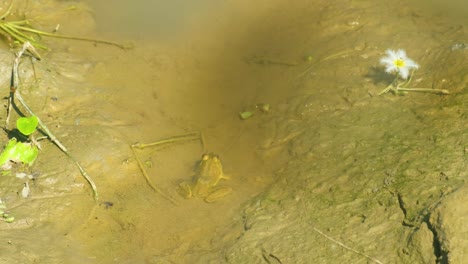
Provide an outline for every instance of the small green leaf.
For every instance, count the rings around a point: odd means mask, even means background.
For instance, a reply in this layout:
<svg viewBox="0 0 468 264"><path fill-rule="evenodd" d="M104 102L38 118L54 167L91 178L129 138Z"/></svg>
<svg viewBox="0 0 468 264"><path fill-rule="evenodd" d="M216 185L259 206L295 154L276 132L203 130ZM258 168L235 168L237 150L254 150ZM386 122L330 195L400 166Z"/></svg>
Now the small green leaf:
<svg viewBox="0 0 468 264"><path fill-rule="evenodd" d="M16 138L11 138L13 139L10 139L4 149L0 155L0 166L4 167L3 166L10 161L11 158L14 154L16 148L16 144L17 142Z"/></svg>
<svg viewBox="0 0 468 264"><path fill-rule="evenodd" d="M17 157L19 161L25 164L32 165L32 164L35 160L37 157L39 151L38 150L37 146L33 145L34 144L18 142L16 145L17 147Z"/></svg>
<svg viewBox="0 0 468 264"><path fill-rule="evenodd" d="M32 116L28 117L22 117L17 120L17 129L23 134L27 136L28 136L33 133L36 129L38 125L38 118L35 116Z"/></svg>
<svg viewBox="0 0 468 264"><path fill-rule="evenodd" d="M33 145L30 143L17 142L16 138L11 138L4 150L0 155L0 166L5 167L11 161L18 163L20 162L24 164L30 165L34 162L37 157L39 151L38 150L37 146Z"/></svg>
<svg viewBox="0 0 468 264"><path fill-rule="evenodd" d="M243 111L245 112L240 112L239 115L242 120L248 119L249 118L253 116L253 112L247 111Z"/></svg>

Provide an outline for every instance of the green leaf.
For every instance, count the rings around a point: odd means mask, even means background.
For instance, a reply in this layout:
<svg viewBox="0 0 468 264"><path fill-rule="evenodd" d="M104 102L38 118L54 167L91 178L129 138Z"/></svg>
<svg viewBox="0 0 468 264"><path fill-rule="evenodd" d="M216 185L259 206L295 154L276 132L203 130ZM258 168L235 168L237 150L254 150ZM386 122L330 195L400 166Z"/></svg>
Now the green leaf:
<svg viewBox="0 0 468 264"><path fill-rule="evenodd" d="M19 142L16 144L17 148L17 157L19 161L25 164L32 165L32 164L35 160L37 157L39 151L38 150L37 146L34 145L30 143L25 143Z"/></svg>
<svg viewBox="0 0 468 264"><path fill-rule="evenodd" d="M12 155L13 157L15 150L17 141L16 138L13 138L9 140L8 143L3 151L0 156L0 166L2 166L9 162L11 158Z"/></svg>
<svg viewBox="0 0 468 264"><path fill-rule="evenodd" d="M242 120L248 119L249 118L253 116L253 112L247 111L243 111L245 112L240 112L239 115Z"/></svg>
<svg viewBox="0 0 468 264"><path fill-rule="evenodd" d="M28 136L33 133L36 129L38 125L38 118L35 116L32 116L28 117L22 117L17 120L17 129L23 134L27 136Z"/></svg>
<svg viewBox="0 0 468 264"><path fill-rule="evenodd" d="M38 150L37 146L30 143L17 142L16 138L11 138L4 150L0 156L0 166L2 167L11 161L18 163L22 163L30 165L34 162L37 157L39 151Z"/></svg>

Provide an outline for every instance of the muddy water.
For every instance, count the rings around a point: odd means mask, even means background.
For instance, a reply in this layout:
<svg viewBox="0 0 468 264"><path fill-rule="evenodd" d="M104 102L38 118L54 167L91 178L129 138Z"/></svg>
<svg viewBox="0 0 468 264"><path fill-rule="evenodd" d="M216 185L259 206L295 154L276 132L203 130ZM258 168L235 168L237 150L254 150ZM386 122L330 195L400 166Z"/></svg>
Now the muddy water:
<svg viewBox="0 0 468 264"><path fill-rule="evenodd" d="M456 113L462 110L457 97L451 101L439 96L420 94L397 97L387 93L384 98L375 95L392 80L377 67L379 58L387 48L403 48L423 66L416 81L418 85L449 88L456 95L466 87L466 66L460 58L466 55L466 50L450 50L451 45L466 43L466 30L459 26L464 17L453 11L467 7L455 1L448 6L422 5L417 1L384 3L339 1L335 3L298 1L285 4L280 1L205 1L195 4L182 1L116 1L94 1L72 7L62 1L43 1L37 8L27 1L19 8L35 10L28 17L55 10L57 15L37 21L38 25L50 27L60 21L62 33L89 36L134 44L132 49L124 50L111 46L78 42L47 40L53 51L46 53L46 65L37 67L37 74L42 81L33 89L25 89L34 106L96 181L100 195L99 204L94 203L89 189L72 163L50 144L44 144L44 150L33 170L41 173L28 199L21 199L16 194L22 183L13 178L3 181L3 198L18 220L1 228L9 243L1 248L6 260L20 263L23 259L51 263L185 263L260 263L264 261L272 263L344 263L363 262L366 258L343 249L314 232L313 227L326 231L385 263L400 262L415 263L410 247L401 250L400 241L413 235L400 222L418 227L419 212L437 202L437 194L459 188L462 176L460 158L454 154L453 167L436 167L439 156L424 157L428 164L408 163L426 150L439 154L444 143L432 145L420 140L449 127L431 106L443 105L447 111L443 119L458 124ZM201 156L205 151L219 154L229 179L219 184L234 189L231 194L211 205L200 199L183 199L176 191L179 183L191 180ZM192 132L202 133L203 139L136 151L150 178L163 194L153 191L143 177L130 147L135 142L147 143ZM424 179L424 186L416 179L419 171L451 171L452 180L443 185ZM437 136L451 144L454 139L446 135L460 136L462 125L453 125L451 130ZM263 113L254 109L257 103L270 103L271 111ZM255 111L253 118L241 120L237 114L244 110ZM431 242L421 258L434 259ZM436 61L447 61L453 66L450 70ZM376 235L386 241L374 243ZM400 172L413 178L400 178Z"/></svg>
<svg viewBox="0 0 468 264"><path fill-rule="evenodd" d="M185 5L184 9L191 9L189 17L183 12L171 20L157 19L153 23L163 23L174 29L161 32L157 26L142 27L140 22L121 28L125 32L118 32L113 23L97 27L97 31L111 37L122 33L135 43L135 48L128 51L105 50L101 56L108 56L94 67L88 78L95 87L111 94L104 104L99 103L99 113L112 113L114 121L119 120L123 128L113 131L127 144L135 142L149 142L172 136L197 131L203 134L203 146L198 141L178 144L162 149L149 149L138 152L142 160L152 162L152 168L145 168L161 190L177 201L176 206L148 188L130 152L119 153L119 171L109 170L106 174L119 174L119 181L105 198L115 204L111 209L95 211L99 220L91 222L80 234L82 240L87 241L99 235L101 241L90 245L89 251L100 259L111 261L157 261L163 259L179 262L196 258L201 252L220 251L219 241L228 241L240 235L240 229L229 229L242 219L241 206L261 191L273 181L273 172L284 160L283 156L260 149L258 142L266 134L275 132L261 124L267 119L271 119L271 113L258 113L250 120L241 121L237 113L246 110L255 111L255 104L262 103L274 104L280 100L280 94L273 93L274 89L284 89L282 81L274 82L266 73L263 67L249 61L252 56L262 56L263 48L269 42L263 36L257 37L246 27L237 27L237 15L222 6L198 6L195 10ZM226 173L232 178L221 184L233 188L232 194L215 204L207 204L199 199L183 200L175 191L180 182L189 180L193 176L195 163L205 151L220 154ZM256 17L241 9L233 11L250 21L245 24L256 24ZM301 56L285 54L284 60L301 61ZM258 84L254 77L259 74L264 75ZM163 12L170 12L174 6L159 6L168 10ZM280 73L284 67L279 67L274 70ZM110 229L111 234L105 234L106 227ZM114 243L107 243L108 239L116 239ZM109 25L114 28L108 34ZM263 25L257 31L265 31ZM149 8L143 5L135 8Z"/></svg>

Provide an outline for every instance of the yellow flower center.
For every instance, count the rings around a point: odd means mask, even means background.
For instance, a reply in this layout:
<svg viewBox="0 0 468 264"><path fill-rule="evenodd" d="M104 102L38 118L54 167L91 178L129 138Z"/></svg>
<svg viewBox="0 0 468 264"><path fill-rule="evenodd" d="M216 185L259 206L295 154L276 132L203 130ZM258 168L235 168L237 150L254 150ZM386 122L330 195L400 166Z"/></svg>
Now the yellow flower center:
<svg viewBox="0 0 468 264"><path fill-rule="evenodd" d="M405 65L405 61L401 59L396 59L394 62L395 66L399 68L404 67Z"/></svg>

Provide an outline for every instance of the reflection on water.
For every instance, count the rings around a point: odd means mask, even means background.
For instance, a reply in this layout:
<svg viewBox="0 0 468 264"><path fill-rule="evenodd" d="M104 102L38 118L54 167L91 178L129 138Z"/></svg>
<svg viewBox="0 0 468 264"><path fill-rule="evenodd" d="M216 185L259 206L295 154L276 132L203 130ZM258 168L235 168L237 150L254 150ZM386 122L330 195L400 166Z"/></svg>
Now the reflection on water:
<svg viewBox="0 0 468 264"><path fill-rule="evenodd" d="M455 22L468 23L468 2L465 0L448 0L444 1L434 0L410 0L409 3L418 8L424 10L430 14L430 16L437 17L450 17Z"/></svg>
<svg viewBox="0 0 468 264"><path fill-rule="evenodd" d="M158 38L170 36L186 31L190 26L193 19L199 19L208 12L216 12L216 8L221 5L222 1L210 0L189 1L181 0L173 0L169 1L161 0L138 0L134 1L120 0L110 1L104 0L88 1L96 15L96 20L98 27L98 31L109 33L115 33L121 36L141 38Z"/></svg>

